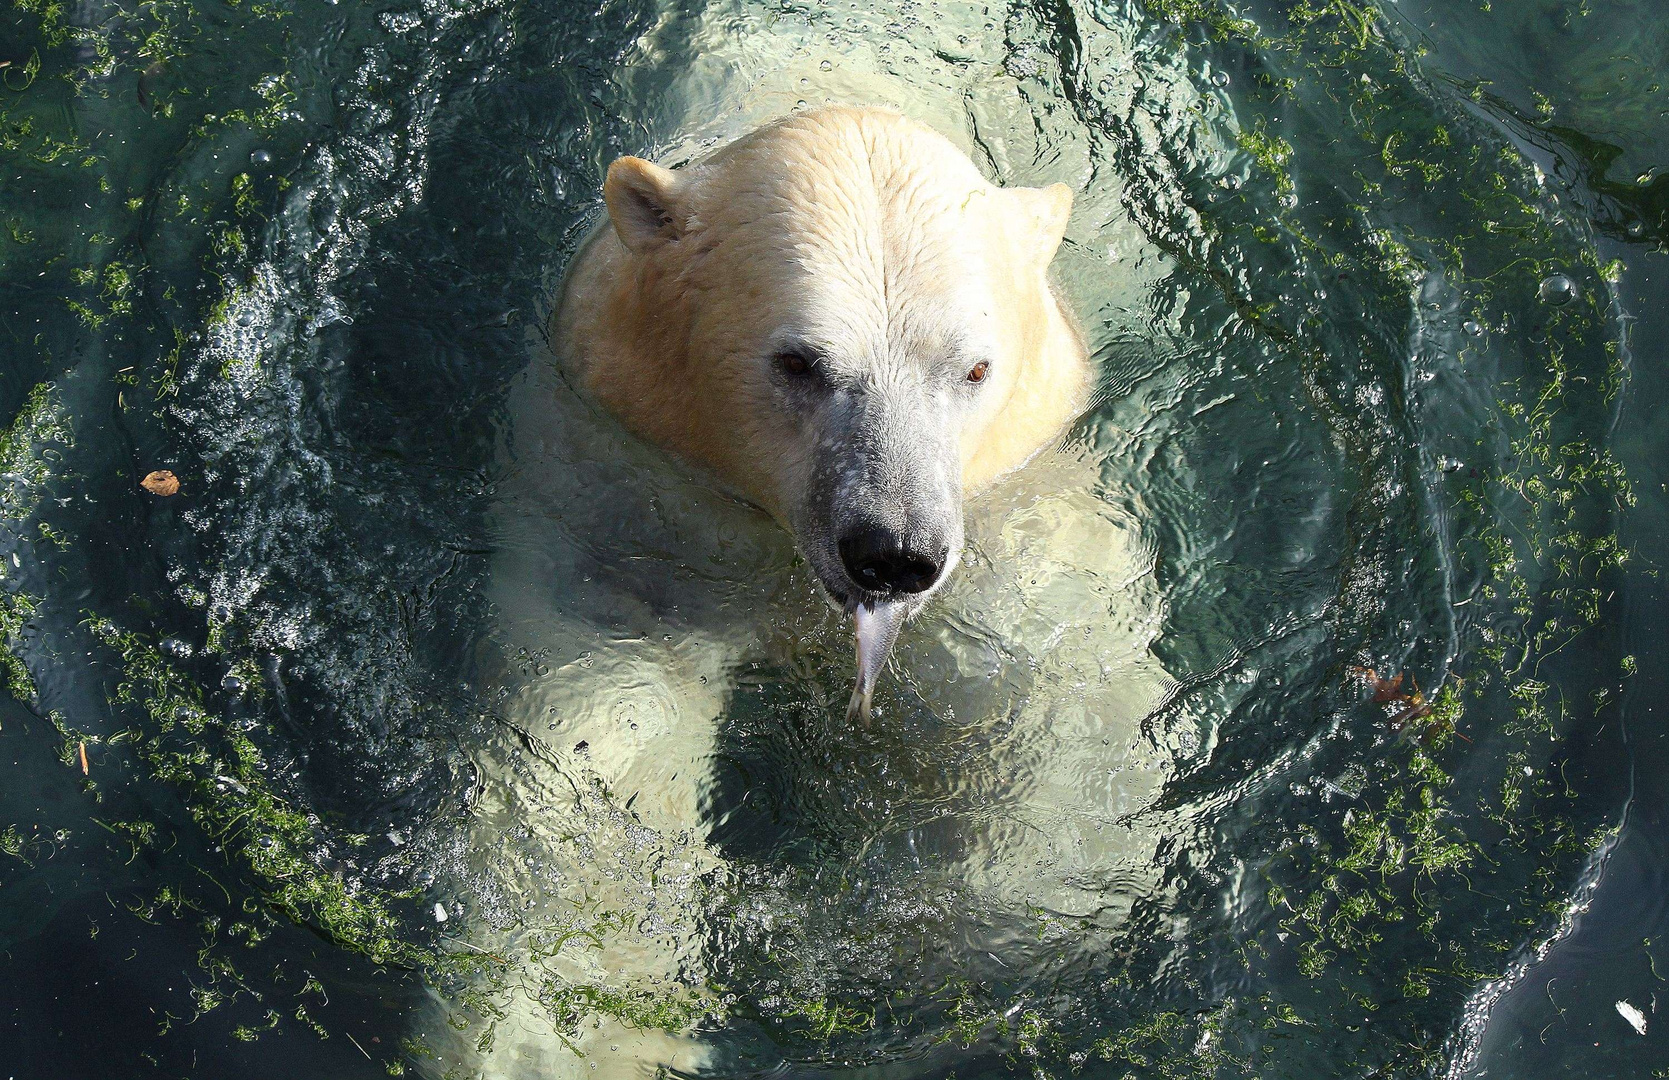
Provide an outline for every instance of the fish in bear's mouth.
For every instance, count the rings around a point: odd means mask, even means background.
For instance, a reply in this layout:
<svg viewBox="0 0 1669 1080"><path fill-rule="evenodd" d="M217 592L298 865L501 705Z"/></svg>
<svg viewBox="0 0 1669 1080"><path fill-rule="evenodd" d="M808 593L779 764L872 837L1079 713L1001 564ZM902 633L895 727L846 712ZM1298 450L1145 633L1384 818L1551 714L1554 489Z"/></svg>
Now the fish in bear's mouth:
<svg viewBox="0 0 1669 1080"><path fill-rule="evenodd" d="M852 621L856 646L856 683L846 710L846 721L868 722L871 714L873 695L879 676L906 621L925 605L926 598L919 594L900 594L838 589L824 580L821 584L830 603Z"/></svg>
<svg viewBox="0 0 1669 1080"><path fill-rule="evenodd" d="M909 588L880 590L865 589L857 586L849 565L846 580L835 584L824 578L821 583L832 605L852 620L856 657L856 683L846 710L846 720L868 723L876 684L905 623L923 609L960 560L947 551L921 580L912 581Z"/></svg>
<svg viewBox="0 0 1669 1080"><path fill-rule="evenodd" d="M879 675L906 619L911 613L909 601L879 598L855 602L852 609L856 643L856 685L846 711L846 719L867 722L870 715L874 689Z"/></svg>

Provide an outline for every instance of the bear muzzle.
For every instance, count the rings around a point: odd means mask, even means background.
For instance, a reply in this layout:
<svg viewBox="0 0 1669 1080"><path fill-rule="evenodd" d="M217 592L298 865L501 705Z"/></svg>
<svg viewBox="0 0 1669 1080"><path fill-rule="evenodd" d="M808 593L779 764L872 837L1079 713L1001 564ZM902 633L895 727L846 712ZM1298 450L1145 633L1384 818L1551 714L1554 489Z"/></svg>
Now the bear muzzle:
<svg viewBox="0 0 1669 1080"><path fill-rule="evenodd" d="M943 538L919 532L908 534L873 523L865 523L849 531L838 540L837 547L843 566L855 585L864 592L890 594L926 592L938 582L948 561L949 543Z"/></svg>

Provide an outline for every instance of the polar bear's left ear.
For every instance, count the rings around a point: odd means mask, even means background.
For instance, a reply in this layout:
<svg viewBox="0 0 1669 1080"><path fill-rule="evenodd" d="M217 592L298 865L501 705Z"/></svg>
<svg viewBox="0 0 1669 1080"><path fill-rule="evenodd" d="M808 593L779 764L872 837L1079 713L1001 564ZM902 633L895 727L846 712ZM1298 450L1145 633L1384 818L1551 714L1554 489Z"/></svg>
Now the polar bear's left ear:
<svg viewBox="0 0 1669 1080"><path fill-rule="evenodd" d="M1022 220L1030 227L1027 231L1033 236L1034 250L1044 265L1051 261L1064 235L1073 202L1073 190L1065 183L1056 183L1042 188L1018 188L1008 189L1019 203L1023 214Z"/></svg>
<svg viewBox="0 0 1669 1080"><path fill-rule="evenodd" d="M639 158L627 156L615 160L610 166L603 188L604 197L613 226L622 243L634 253L644 254L665 242L678 239L683 233L686 218L681 206L682 182L676 173Z"/></svg>

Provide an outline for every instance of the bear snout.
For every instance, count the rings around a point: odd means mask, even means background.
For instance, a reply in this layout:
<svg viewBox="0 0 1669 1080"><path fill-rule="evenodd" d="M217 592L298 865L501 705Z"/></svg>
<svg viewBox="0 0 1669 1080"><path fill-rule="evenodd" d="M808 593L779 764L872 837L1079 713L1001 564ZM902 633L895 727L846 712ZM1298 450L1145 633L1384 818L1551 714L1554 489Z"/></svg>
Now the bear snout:
<svg viewBox="0 0 1669 1080"><path fill-rule="evenodd" d="M865 523L849 531L838 540L837 548L847 573L859 588L869 592L918 594L927 591L937 583L948 561L949 545L941 538L918 534L909 535L872 523Z"/></svg>

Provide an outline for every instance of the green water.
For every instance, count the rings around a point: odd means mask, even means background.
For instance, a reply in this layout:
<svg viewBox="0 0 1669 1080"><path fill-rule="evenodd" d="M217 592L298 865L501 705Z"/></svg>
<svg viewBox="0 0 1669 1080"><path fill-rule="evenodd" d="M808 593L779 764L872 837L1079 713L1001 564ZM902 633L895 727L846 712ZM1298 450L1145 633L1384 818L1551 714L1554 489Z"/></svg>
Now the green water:
<svg viewBox="0 0 1669 1080"><path fill-rule="evenodd" d="M1650 2L1142 2L1091 4L514 3L24 3L7 8L0 43L0 388L6 702L0 708L0 1068L20 1077L575 1076L1648 1077L1669 1069L1656 999L1669 975L1663 650L1665 257L1669 228L1669 26ZM1004 184L1071 183L1076 208L1055 270L1095 353L1097 394L1061 445L969 509L967 565L902 640L865 731L843 725L852 645L780 531L619 431L555 374L543 331L569 256L598 218L601 172L621 152L681 162L780 113L828 101L890 104L939 128ZM176 496L138 486L155 469L179 476ZM1379 703L1365 668L1406 696Z"/></svg>

